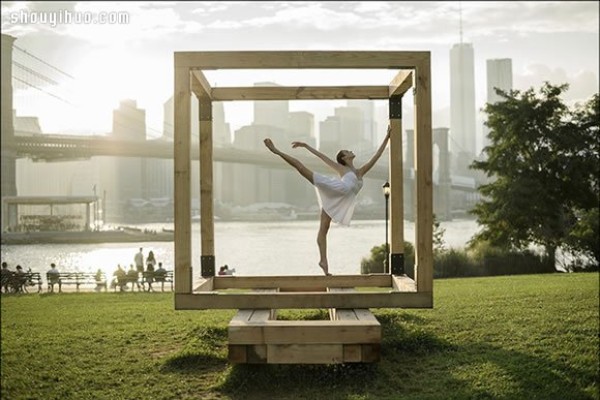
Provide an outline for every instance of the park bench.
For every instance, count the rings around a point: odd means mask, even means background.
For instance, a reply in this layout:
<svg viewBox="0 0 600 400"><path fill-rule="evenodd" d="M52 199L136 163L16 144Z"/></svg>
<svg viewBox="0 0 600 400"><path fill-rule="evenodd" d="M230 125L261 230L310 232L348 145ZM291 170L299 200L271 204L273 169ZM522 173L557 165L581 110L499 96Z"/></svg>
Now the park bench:
<svg viewBox="0 0 600 400"><path fill-rule="evenodd" d="M161 291L164 292L164 287L165 283L170 283L171 291L173 291L173 287L174 279L173 271L165 271L163 274L155 272L151 273L144 272L142 279L142 285L145 289L145 284L148 284L150 278L152 283L161 283Z"/></svg>
<svg viewBox="0 0 600 400"><path fill-rule="evenodd" d="M13 273L2 278L6 281L2 283L3 287L7 288L10 292L15 293L29 293L28 287L38 286L38 294L42 289L42 281L41 274L37 272L17 273Z"/></svg>
<svg viewBox="0 0 600 400"><path fill-rule="evenodd" d="M114 276L112 279L110 287L116 292L117 288L121 291L125 291L127 288L128 283L137 281L137 276L135 280L134 280L125 274L122 276Z"/></svg>
<svg viewBox="0 0 600 400"><path fill-rule="evenodd" d="M72 272L65 272L57 274L52 274L48 273L46 274L49 292L53 292L55 283L59 285L59 292L62 292L62 285L76 285L76 291L79 291L81 285L96 285L96 289L104 288L107 291L107 282L105 274L102 274L100 281L96 279L96 273Z"/></svg>
<svg viewBox="0 0 600 400"><path fill-rule="evenodd" d="M146 290L146 284L149 290L149 283L155 284L160 283L161 285L161 291L164 291L164 284L169 282L171 291L173 291L174 279L173 271L167 271L163 274L152 272L145 272L142 273L141 279L139 276L134 277L126 275L119 279L115 277L111 285L115 292L119 288L125 289L130 282L132 285L132 292L135 287L138 284L142 286L143 290Z"/></svg>

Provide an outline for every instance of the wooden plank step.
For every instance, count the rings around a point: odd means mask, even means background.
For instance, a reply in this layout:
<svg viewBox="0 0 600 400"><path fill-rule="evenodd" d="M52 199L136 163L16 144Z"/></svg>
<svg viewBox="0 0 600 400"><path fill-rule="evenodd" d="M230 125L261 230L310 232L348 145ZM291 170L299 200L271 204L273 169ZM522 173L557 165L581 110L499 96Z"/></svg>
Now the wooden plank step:
<svg viewBox="0 0 600 400"><path fill-rule="evenodd" d="M380 359L380 344L272 344L268 345L229 345L229 362L236 364L244 363L251 364L328 364L351 363L367 363L378 362Z"/></svg>
<svg viewBox="0 0 600 400"><path fill-rule="evenodd" d="M272 309L239 309L231 320L228 330L229 342L228 358L231 363L261 363L266 362L267 353L267 349L266 345L260 345L252 346L231 344L231 339L232 325L240 324L259 325L259 326L267 321L276 319L276 310ZM255 289L254 292L275 292L278 290L270 287L270 289Z"/></svg>
<svg viewBox="0 0 600 400"><path fill-rule="evenodd" d="M374 362L380 360L381 326L369 309L330 309L330 320L320 321L277 321L270 309L241 309L231 320L228 327L229 339L229 361L233 363L311 364L324 364L366 362ZM354 288L329 288L327 292L353 292Z"/></svg>
<svg viewBox="0 0 600 400"><path fill-rule="evenodd" d="M247 322L231 321L228 328L230 344L311 344L336 343L340 344L351 343L379 343L381 339L381 325L368 321L344 321L340 320L334 321L285 321L269 320L262 322Z"/></svg>

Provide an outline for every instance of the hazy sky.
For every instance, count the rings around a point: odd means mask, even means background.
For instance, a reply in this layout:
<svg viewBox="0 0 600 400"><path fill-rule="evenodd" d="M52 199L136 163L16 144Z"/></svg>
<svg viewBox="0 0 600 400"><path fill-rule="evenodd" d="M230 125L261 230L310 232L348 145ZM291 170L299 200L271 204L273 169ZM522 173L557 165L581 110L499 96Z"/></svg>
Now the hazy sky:
<svg viewBox="0 0 600 400"><path fill-rule="evenodd" d="M229 50L431 50L434 126L448 126L449 88L449 51L453 44L459 42L459 3L462 7L463 41L473 44L475 56L476 104L479 109L486 100L485 70L486 60L494 58L512 58L515 89L538 88L543 81L571 84L568 100L585 99L598 91L599 49L599 2L323 2L164 2L2 2L2 31L17 38L15 45L69 74L70 78L40 63L32 63L27 66L58 83L53 86L33 75L30 79L55 97L33 89L24 92L20 89L14 103L19 115L38 115L45 132L74 131L110 132L112 112L122 98L136 99L139 106L146 109L149 134L156 137L162 130L163 104L173 93L173 51ZM325 84L335 82L341 84L388 84L391 74L371 73L356 75L349 72L300 74L254 71L251 75L239 72L209 76L211 83L220 86L248 84L258 81L274 81L281 84ZM226 108L226 117L236 129L251 121L251 108L242 105ZM118 18L118 12L125 13L126 23L82 23L81 18ZM326 102L316 116L316 123L341 102ZM14 50L15 60L32 61L20 51ZM302 103L292 103L291 110L302 108Z"/></svg>

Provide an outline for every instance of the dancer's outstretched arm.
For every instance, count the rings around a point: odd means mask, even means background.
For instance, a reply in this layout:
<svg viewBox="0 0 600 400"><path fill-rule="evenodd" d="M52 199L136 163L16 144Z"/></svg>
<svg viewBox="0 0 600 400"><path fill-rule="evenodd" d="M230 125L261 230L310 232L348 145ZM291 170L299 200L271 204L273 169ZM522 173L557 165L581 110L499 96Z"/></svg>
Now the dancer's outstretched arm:
<svg viewBox="0 0 600 400"><path fill-rule="evenodd" d="M310 152L320 158L322 161L341 175L345 172L345 168L340 164L334 161L324 154L320 152L304 142L295 141L291 143L293 148L302 147L306 148Z"/></svg>
<svg viewBox="0 0 600 400"><path fill-rule="evenodd" d="M382 143L376 152L370 160L357 170L360 176L360 177L364 176L376 163L383 153L390 137L391 130L391 126L388 126L387 134Z"/></svg>

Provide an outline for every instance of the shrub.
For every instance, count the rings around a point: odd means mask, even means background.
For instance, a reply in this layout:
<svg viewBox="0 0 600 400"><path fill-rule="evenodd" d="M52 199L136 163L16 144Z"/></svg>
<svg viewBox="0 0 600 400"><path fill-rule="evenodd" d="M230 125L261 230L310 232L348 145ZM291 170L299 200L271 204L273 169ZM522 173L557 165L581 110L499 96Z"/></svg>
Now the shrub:
<svg viewBox="0 0 600 400"><path fill-rule="evenodd" d="M434 253L434 278L474 276L481 275L481 271L478 269L477 264L465 251L452 248L446 251Z"/></svg>
<svg viewBox="0 0 600 400"><path fill-rule="evenodd" d="M361 274L380 273L384 273L384 263L386 255L386 245L384 244L371 248L371 254L369 258L363 258L361 261ZM405 271L407 275L414 278L413 274L414 268L414 248L412 244L405 241L404 244L404 263Z"/></svg>

